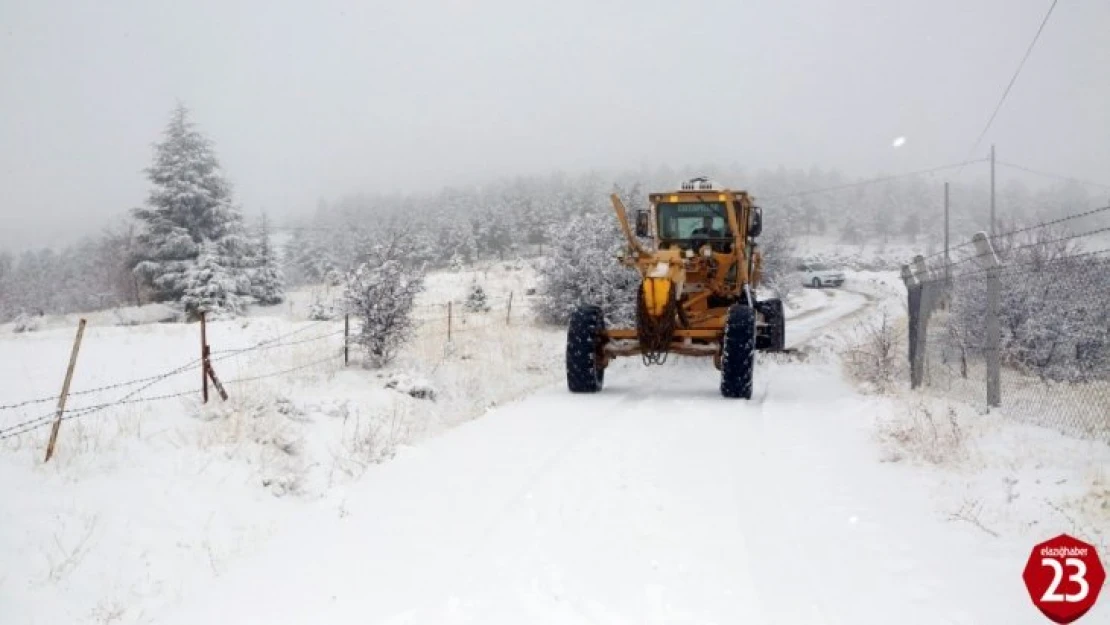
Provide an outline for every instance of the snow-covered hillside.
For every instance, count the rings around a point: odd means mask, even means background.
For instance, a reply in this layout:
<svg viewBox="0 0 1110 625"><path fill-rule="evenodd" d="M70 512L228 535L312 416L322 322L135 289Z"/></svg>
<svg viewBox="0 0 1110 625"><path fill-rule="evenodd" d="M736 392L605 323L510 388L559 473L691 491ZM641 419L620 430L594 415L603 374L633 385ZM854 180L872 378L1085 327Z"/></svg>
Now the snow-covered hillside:
<svg viewBox="0 0 1110 625"><path fill-rule="evenodd" d="M143 384L83 394L88 389L184 368L131 398L187 393L181 397L109 407L63 423L56 459L41 463L48 427L0 441L0 486L11 512L0 533L0 610L5 624L70 623L499 623L504 622L1041 623L1019 582L1030 545L1065 530L1106 544L1107 446L1072 439L929 398L863 395L841 371L841 357L881 313L904 324L903 292L896 274L849 271L845 289L797 289L788 305L788 342L800 349L795 355L760 355L753 402L722 401L710 361L675 357L667 366L645 368L634 358L615 362L598 396L570 396L562 386L563 330L535 324L527 293L536 280L527 267L498 264L483 269L433 274L418 305L419 333L395 364L380 373L342 365L342 319L309 321L313 305L337 296L324 287L292 293L288 304L208 327L217 373L228 382L229 402L199 403L196 324L119 324L116 314L92 315L78 363L69 410L117 401ZM56 394L74 333L72 318L45 318L42 330L17 334L0 328L0 406ZM52 402L0 410L0 429L52 411ZM471 314L460 304L474 278L490 295L491 311ZM1087 617L1093 623L1110 613L1102 604Z"/></svg>

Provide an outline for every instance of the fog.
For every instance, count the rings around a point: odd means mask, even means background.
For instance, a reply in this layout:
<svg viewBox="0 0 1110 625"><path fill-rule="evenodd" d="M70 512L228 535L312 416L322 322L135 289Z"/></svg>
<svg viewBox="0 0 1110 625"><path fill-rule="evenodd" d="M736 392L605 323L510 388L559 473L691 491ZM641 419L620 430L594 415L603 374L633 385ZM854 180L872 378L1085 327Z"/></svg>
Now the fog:
<svg viewBox="0 0 1110 625"><path fill-rule="evenodd" d="M751 168L834 167L852 176L900 172L963 161L989 117L1049 5L1046 0L771 1L725 2L438 0L288 3L211 0L183 2L0 2L0 248L48 245L95 228L144 201L151 148L178 99L191 108L197 125L214 141L244 211L282 216L312 210L319 199L361 191L414 191L520 174L728 162ZM1082 178L1110 181L1110 39L1110 4L1103 0L1069 0L1058 7L976 156L997 144L1000 159Z"/></svg>

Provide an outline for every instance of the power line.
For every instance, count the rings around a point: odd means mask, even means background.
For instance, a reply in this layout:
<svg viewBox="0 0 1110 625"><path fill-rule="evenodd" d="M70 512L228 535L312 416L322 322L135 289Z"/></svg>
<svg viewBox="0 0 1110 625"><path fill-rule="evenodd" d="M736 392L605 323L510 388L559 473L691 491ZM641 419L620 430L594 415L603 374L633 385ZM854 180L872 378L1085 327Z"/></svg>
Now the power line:
<svg viewBox="0 0 1110 625"><path fill-rule="evenodd" d="M1030 56L1054 9L1057 4L1058 0L1053 0L1041 23L1014 73L986 124L968 153L968 159L973 154L989 130L1010 92L1022 70L1026 62Z"/></svg>
<svg viewBox="0 0 1110 625"><path fill-rule="evenodd" d="M797 192L768 196L762 196L757 199L772 200L818 194L859 187L910 177L929 174L962 167L969 164L984 162L989 159L982 158L927 169L908 172L849 183L820 188L811 189Z"/></svg>
<svg viewBox="0 0 1110 625"><path fill-rule="evenodd" d="M1085 185L1110 189L1110 184L1106 184L1063 175L1037 170L1020 165L996 160L996 164L1033 174L1065 181L1073 182Z"/></svg>
<svg viewBox="0 0 1110 625"><path fill-rule="evenodd" d="M1110 211L1110 205L1107 205L1079 213L1065 216L1057 219L1028 226L993 235L988 236L988 239L995 240L1043 228L1109 211ZM975 241L968 241L950 248L949 252L973 245ZM924 257L925 261L944 254L944 249Z"/></svg>
<svg viewBox="0 0 1110 625"><path fill-rule="evenodd" d="M1039 240L1014 246L1003 250L996 250L992 249L985 253L981 253L969 256L957 261L949 263L943 266L952 267L987 256L1001 252L1006 253L1010 253L1015 251L1044 245L1048 245L1076 240L1082 238L1110 232L1110 226L1090 230L1076 234L1071 234L1047 240ZM995 238L1030 230L1032 228L1001 235L997 235Z"/></svg>
<svg viewBox="0 0 1110 625"><path fill-rule="evenodd" d="M984 276L994 271L999 278L1032 273L1039 268L1073 263L1082 259L1089 259L1089 263L1082 267L1086 270L1101 270L1094 263L1110 263L1110 256L1102 256L1110 253L1110 248L1101 249L1048 259L1034 259L1017 262L1011 262L996 268L982 268L965 271L950 277L940 276L921 281L920 284L933 283ZM1075 279L1074 275L1064 273L1059 276L1059 280ZM1034 270L1022 269L1024 267L1034 267Z"/></svg>

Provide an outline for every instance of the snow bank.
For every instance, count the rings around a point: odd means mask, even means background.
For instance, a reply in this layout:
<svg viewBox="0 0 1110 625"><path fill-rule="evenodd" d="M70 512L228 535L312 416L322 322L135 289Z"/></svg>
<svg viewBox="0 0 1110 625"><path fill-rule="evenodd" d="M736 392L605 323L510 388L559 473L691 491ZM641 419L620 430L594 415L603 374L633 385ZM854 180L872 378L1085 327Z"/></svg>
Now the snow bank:
<svg viewBox="0 0 1110 625"><path fill-rule="evenodd" d="M286 305L253 309L249 317L209 323L214 365L231 398L201 405L197 365L199 337L197 324L163 323L173 312L161 305L91 313L73 383L69 412L125 398L143 384L86 392L99 387L173 371L132 399L184 393L181 397L116 406L62 423L57 454L49 464L41 463L48 427L0 441L0 487L14 513L0 532L0 562L20 564L0 572L0 604L4 623L138 623L204 579L223 574L230 563L260 547L274 531L306 513L306 503L340 501L346 488L378 465L430 436L562 379L563 329L535 327L525 291L534 279L524 267L493 264L456 273L432 274L418 303L419 331L391 368L363 370L357 347L351 346L351 367L342 365L342 317L326 322L308 321L312 301L338 297L338 289L310 288L293 292ZM73 338L77 318L48 318L37 333L0 333L0 406L46 400L0 411L0 430L51 413ZM479 280L490 297L491 312L469 314L459 304L471 279ZM447 336L447 302L454 302L450 342Z"/></svg>

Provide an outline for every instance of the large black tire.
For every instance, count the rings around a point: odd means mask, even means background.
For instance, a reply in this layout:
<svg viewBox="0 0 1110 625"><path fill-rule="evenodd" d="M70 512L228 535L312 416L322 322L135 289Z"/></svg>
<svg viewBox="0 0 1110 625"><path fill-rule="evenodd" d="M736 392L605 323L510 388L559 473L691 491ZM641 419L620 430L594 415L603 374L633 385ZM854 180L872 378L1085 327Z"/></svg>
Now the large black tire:
<svg viewBox="0 0 1110 625"><path fill-rule="evenodd" d="M730 308L722 342L721 373L721 392L724 397L750 399L752 394L753 372L755 360L756 336L755 313L751 308L738 304Z"/></svg>
<svg viewBox="0 0 1110 625"><path fill-rule="evenodd" d="M756 306L768 325L764 333L757 335L757 350L781 351L785 349L785 317L783 304L780 299L769 299L757 303Z"/></svg>
<svg viewBox="0 0 1110 625"><path fill-rule="evenodd" d="M601 350L605 326L603 314L599 306L580 306L571 316L568 329L566 356L566 371L568 388L573 393L593 393L601 390L604 382L604 370L601 366Z"/></svg>

